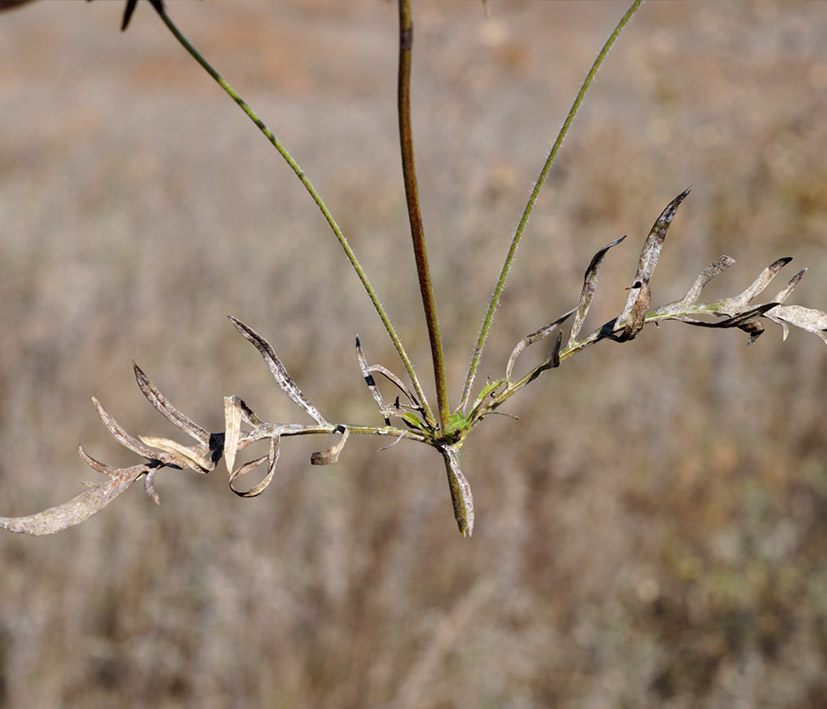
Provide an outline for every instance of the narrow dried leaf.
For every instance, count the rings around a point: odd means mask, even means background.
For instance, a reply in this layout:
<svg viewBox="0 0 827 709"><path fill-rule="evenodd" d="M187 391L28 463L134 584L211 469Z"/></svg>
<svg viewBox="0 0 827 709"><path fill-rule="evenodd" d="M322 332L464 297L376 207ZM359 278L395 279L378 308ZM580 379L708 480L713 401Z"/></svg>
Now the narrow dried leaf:
<svg viewBox="0 0 827 709"><path fill-rule="evenodd" d="M175 465L202 473L207 473L215 469L215 463L211 457L206 457L201 451L194 447L188 447L169 439L158 437L141 436L140 440L145 444L170 455L173 459ZM155 454L155 458L159 457Z"/></svg>
<svg viewBox="0 0 827 709"><path fill-rule="evenodd" d="M474 502L470 485L462 473L458 461L458 452L452 448L443 448L442 452L445 463L455 516L459 530L463 537L468 537L472 536L474 525Z"/></svg>
<svg viewBox="0 0 827 709"><path fill-rule="evenodd" d="M775 303L769 303L755 307L722 320L714 321L697 320L686 316L677 316L672 319L699 327L716 328L729 328L736 327L744 329L745 324L756 319L755 318L765 315L769 311L779 306Z"/></svg>
<svg viewBox="0 0 827 709"><path fill-rule="evenodd" d="M388 409L385 404L382 396L371 373L368 370L367 362L362 350L359 337L357 335L356 340L356 352L360 370L367 386L379 409L384 419L386 425L390 425L390 420L387 414Z"/></svg>
<svg viewBox="0 0 827 709"><path fill-rule="evenodd" d="M151 382L137 364L133 362L133 368L139 388L152 405L169 421L178 428L186 433L202 444L209 444L210 433L198 425L172 405L166 398Z"/></svg>
<svg viewBox="0 0 827 709"><path fill-rule="evenodd" d="M598 281L600 268L605 257L609 250L623 241L626 237L625 235L615 240L610 242L595 253L585 273L583 286L579 303L575 312L575 316L568 343L569 348L576 342L590 308Z"/></svg>
<svg viewBox="0 0 827 709"><path fill-rule="evenodd" d="M827 313L818 310L796 305L778 305L767 313L767 317L783 326L786 323L817 335L827 344Z"/></svg>
<svg viewBox="0 0 827 709"><path fill-rule="evenodd" d="M0 528L13 532L37 536L53 534L81 523L105 507L123 492L142 475L150 470L149 464L141 464L117 471L117 475L111 475L108 481L90 488L65 503L32 515L20 517L0 517ZM85 461L89 457L81 452Z"/></svg>
<svg viewBox="0 0 827 709"><path fill-rule="evenodd" d="M643 327L645 314L648 309L651 296L649 282L658 262L668 229L679 207L691 190L687 189L673 200L663 211L654 224L644 243L635 277L622 313L616 320L615 329L620 329L621 333L616 339L620 341L632 340Z"/></svg>
<svg viewBox="0 0 827 709"><path fill-rule="evenodd" d="M341 440L336 444L324 450L315 452L311 455L311 465L329 465L337 462L340 454L344 447L348 439L350 434L349 430L344 427L339 427L338 432L342 434Z"/></svg>
<svg viewBox="0 0 827 709"><path fill-rule="evenodd" d="M303 410L320 425L328 425L323 417L302 392L288 373L286 369L276 355L270 344L256 332L234 317L228 317L241 334L256 347L265 361L278 385L296 405Z"/></svg>
<svg viewBox="0 0 827 709"><path fill-rule="evenodd" d="M748 305L758 294L762 292L775 277L779 270L788 264L793 259L789 257L785 257L777 260L764 269L750 286L740 294L732 298L725 299L720 302L720 310L730 315L735 315L746 309Z"/></svg>
<svg viewBox="0 0 827 709"><path fill-rule="evenodd" d="M517 343L510 356L506 368L506 380L510 382L512 378L513 369L517 359L522 352L529 346L548 337L578 309L572 309L552 322L540 329L528 335Z"/></svg>
<svg viewBox="0 0 827 709"><path fill-rule="evenodd" d="M778 294L773 300L775 303L784 303L806 273L808 269L804 268L792 277L786 286Z"/></svg>
<svg viewBox="0 0 827 709"><path fill-rule="evenodd" d="M231 473L234 467L236 455L238 450L240 438L242 414L241 401L238 397L234 396L224 397L225 419L225 432L224 453L227 470Z"/></svg>
<svg viewBox="0 0 827 709"><path fill-rule="evenodd" d="M711 280L735 263L734 259L726 255L722 255L711 264L703 269L682 300L680 301L681 305L691 305L697 301L703 289Z"/></svg>
<svg viewBox="0 0 827 709"><path fill-rule="evenodd" d="M95 397L91 398L102 421L116 441L128 449L150 460L157 460L162 463L169 465L179 465L178 459L174 456L162 451L156 451L146 445L126 432L110 414L106 411Z"/></svg>
<svg viewBox="0 0 827 709"><path fill-rule="evenodd" d="M383 366L378 365L372 365L367 368L367 372L371 373L375 372L383 376L394 384L408 399L412 407L421 412L424 410L415 396L404 384L401 379L392 372ZM398 396L395 408L399 408L398 403Z"/></svg>
<svg viewBox="0 0 827 709"><path fill-rule="evenodd" d="M258 496L268 487L274 476L276 466L279 456L279 436L273 436L270 440L270 449L268 455L249 462L236 471L230 474L229 485L232 491L238 496L247 498ZM236 488L234 484L235 479L245 475L266 461L268 464L268 469L266 477L256 486L248 490L241 490Z"/></svg>

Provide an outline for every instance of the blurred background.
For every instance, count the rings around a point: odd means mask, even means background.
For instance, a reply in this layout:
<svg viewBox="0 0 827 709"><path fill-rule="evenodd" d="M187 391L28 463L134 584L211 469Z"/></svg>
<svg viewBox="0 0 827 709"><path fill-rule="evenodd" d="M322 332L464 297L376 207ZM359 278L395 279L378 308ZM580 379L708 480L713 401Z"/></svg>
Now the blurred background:
<svg viewBox="0 0 827 709"><path fill-rule="evenodd" d="M8 707L774 707L827 706L827 349L816 336L772 327L749 349L744 334L665 323L627 344L601 343L536 381L495 418L463 448L463 469L474 487L478 526L470 541L457 534L442 462L430 449L405 442L380 453L380 439L351 440L337 465L311 469L308 455L328 441L286 440L276 479L261 497L244 501L229 492L223 467L206 478L171 470L159 475L160 508L137 485L98 516L53 538L0 535L0 706ZM358 370L352 342L358 333L370 361L403 371L357 279L303 189L258 131L171 37L147 3L139 3L127 33L118 32L124 3L40 1L0 16L0 448L0 515L25 515L66 500L97 476L77 458L77 444L114 466L138 462L109 437L88 400L91 393L133 434L175 435L137 391L130 367L134 358L173 403L213 432L223 429L223 395L238 394L268 421L304 421L225 316L233 313L268 338L297 382L330 421L381 423ZM584 103L528 227L480 372L498 378L515 341L573 307L593 251L624 233L630 238L608 255L588 326L597 327L622 309L644 236L664 206L688 185L694 188L674 222L652 285L654 305L680 298L701 269L724 252L738 262L708 287L710 296L735 296L776 257L795 257L767 292L771 296L803 265L811 269L791 301L827 309L827 3L690 1L646 3L617 44ZM624 11L626 2L489 2L490 19L479 1L417 1L413 99L419 178L454 403L503 254L543 159L594 56ZM410 249L396 141L396 7L380 0L249 0L244 3L170 2L173 19L286 143L337 216L394 321L429 392L433 379Z"/></svg>

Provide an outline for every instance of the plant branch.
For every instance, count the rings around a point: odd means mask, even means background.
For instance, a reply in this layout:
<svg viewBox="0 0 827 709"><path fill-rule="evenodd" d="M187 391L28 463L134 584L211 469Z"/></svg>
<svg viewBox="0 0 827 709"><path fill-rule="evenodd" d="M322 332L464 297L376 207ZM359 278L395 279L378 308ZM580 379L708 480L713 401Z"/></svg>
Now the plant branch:
<svg viewBox="0 0 827 709"><path fill-rule="evenodd" d="M443 435L447 434L450 412L447 395L447 388L443 349L437 314L436 304L429 269L416 176L411 122L410 87L413 35L411 0L399 0L400 33L398 87L398 112L403 175L413 246L421 296L427 325L434 370L440 425Z"/></svg>
<svg viewBox="0 0 827 709"><path fill-rule="evenodd" d="M401 341L394 328L356 255L338 224L310 180L286 148L246 102L194 47L179 30L162 7L156 8L161 18L173 35L188 52L237 104L259 129L283 158L301 182L321 212L340 244L369 297L391 340L407 372L413 386L428 416L432 417L427 401L412 364Z"/></svg>
<svg viewBox="0 0 827 709"><path fill-rule="evenodd" d="M487 336L518 246L532 211L552 165L575 116L600 66L618 37L638 8L643 0L634 0L609 37L593 63L582 85L554 142L532 191L515 232L481 326L462 393L458 410L464 410L468 401Z"/></svg>

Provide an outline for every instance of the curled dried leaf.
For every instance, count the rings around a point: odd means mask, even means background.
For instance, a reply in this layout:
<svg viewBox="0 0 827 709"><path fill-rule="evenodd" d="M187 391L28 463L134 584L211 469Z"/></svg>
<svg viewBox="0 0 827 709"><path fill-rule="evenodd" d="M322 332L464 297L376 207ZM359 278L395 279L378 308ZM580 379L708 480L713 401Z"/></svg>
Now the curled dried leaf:
<svg viewBox="0 0 827 709"><path fill-rule="evenodd" d="M338 443L324 450L315 452L311 456L311 464L316 465L329 465L337 462L338 458L346 443L350 434L349 430L343 426L339 426L336 432L342 434L342 438Z"/></svg>
<svg viewBox="0 0 827 709"><path fill-rule="evenodd" d="M626 237L625 235L610 242L596 252L586 270L580 300L575 312L575 316L567 346L571 346L576 342L590 308L598 281L600 268L605 257L609 250L623 241Z"/></svg>
<svg viewBox="0 0 827 709"><path fill-rule="evenodd" d="M230 473L229 482L230 489L237 495L241 497L248 498L258 496L268 487L274 476L276 465L279 457L280 447L280 440L278 436L274 436L270 438L270 449L267 455L251 461L235 471ZM247 474L265 462L267 462L267 472L266 476L259 484L248 490L241 490L235 487L234 481L238 478Z"/></svg>

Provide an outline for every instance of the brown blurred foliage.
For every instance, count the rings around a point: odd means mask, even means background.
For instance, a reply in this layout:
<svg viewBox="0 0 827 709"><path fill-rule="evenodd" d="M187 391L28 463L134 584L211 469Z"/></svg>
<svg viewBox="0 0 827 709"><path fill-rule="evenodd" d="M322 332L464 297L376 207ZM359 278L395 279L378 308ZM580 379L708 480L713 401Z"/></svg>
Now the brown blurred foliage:
<svg viewBox="0 0 827 709"><path fill-rule="evenodd" d="M219 471L205 478L172 472L159 478L160 508L136 487L91 521L54 538L0 537L0 706L398 707L500 706L613 707L819 707L827 704L827 351L817 338L794 331L785 343L772 328L750 349L742 332L694 330L669 322L625 346L606 342L542 378L508 409L521 420L494 419L462 449L477 501L477 530L471 542L457 535L439 456L405 443L378 454L376 441L351 441L338 464L321 470L307 465L313 442L287 441L277 479L260 499L236 499ZM352 339L358 332L370 360L394 366L393 352L347 264L301 187L247 120L174 42L148 7L120 34L121 3L41 2L0 17L0 323L6 336L0 355L0 513L23 515L67 499L90 474L75 453L77 444L116 465L130 462L101 426L87 397L92 393L130 430L170 435L133 384L133 357L174 403L212 431L221 429L223 395L236 393L273 421L296 415L254 352L225 319L233 313L268 337L296 380L330 420L379 420L357 368ZM796 292L796 303L827 307L827 4L812 2L692 2L646 4L601 70L530 223L480 374L500 375L513 343L575 304L584 268L595 249L624 232L632 237L608 257L592 315L595 325L620 311L643 237L662 206L688 185L694 188L673 224L652 288L655 304L680 297L702 267L724 252L739 262L709 288L735 294L772 259L788 255L812 270ZM625 2L491 2L488 21L479 2L417 2L414 91L418 165L454 396L507 243L546 151L593 56L624 10ZM426 381L429 358L407 238L394 115L396 12L389 2L251 1L243 3L170 3L175 20L283 139L339 217Z"/></svg>

